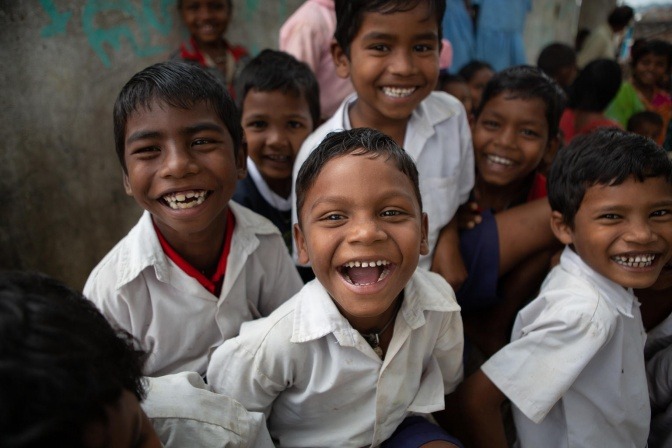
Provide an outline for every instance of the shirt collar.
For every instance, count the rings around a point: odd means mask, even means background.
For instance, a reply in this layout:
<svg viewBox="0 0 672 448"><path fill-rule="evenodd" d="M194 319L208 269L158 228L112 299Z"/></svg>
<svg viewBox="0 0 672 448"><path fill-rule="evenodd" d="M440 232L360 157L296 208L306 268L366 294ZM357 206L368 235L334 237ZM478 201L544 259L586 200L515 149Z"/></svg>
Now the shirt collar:
<svg viewBox="0 0 672 448"><path fill-rule="evenodd" d="M293 333L290 342L297 343L318 339L330 333L334 334L339 343L343 346L355 346L357 342L357 332L341 314L326 290L317 279L307 284L298 294L294 314ZM437 274L418 268L413 275L404 289L404 299L399 312L411 329L417 329L426 323L424 311L455 312L460 310L451 287Z"/></svg>
<svg viewBox="0 0 672 448"><path fill-rule="evenodd" d="M633 306L639 303L634 295L632 288L626 288L603 276L594 270L581 259L581 257L568 246L566 246L560 258L560 264L563 269L578 277L582 278L595 285L603 298L614 305L620 313L629 317L633 317Z"/></svg>
<svg viewBox="0 0 672 448"><path fill-rule="evenodd" d="M253 160L249 156L247 159L247 167L248 173L262 197L271 205L275 208L281 211L291 211L291 200L288 198L284 198L272 191L261 175Z"/></svg>

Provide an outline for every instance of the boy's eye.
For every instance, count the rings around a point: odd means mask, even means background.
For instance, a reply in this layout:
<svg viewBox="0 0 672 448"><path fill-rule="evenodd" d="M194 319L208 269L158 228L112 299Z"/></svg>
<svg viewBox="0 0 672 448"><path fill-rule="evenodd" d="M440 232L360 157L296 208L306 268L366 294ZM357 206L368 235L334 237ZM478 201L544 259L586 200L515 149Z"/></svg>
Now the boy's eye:
<svg viewBox="0 0 672 448"><path fill-rule="evenodd" d="M381 44L375 44L368 47L372 50L379 52L384 52L389 51L389 47L387 45Z"/></svg>
<svg viewBox="0 0 672 448"><path fill-rule="evenodd" d="M496 129L499 127L499 123L495 121L491 120L483 120L481 123L483 124L481 125L487 129Z"/></svg>
<svg viewBox="0 0 672 448"><path fill-rule="evenodd" d="M338 213L328 213L321 218L321 220L326 221L339 221L346 218L345 217L345 216Z"/></svg>
<svg viewBox="0 0 672 448"><path fill-rule="evenodd" d="M288 126L292 129L299 129L305 126L303 124L302 122L292 120L288 122Z"/></svg>
<svg viewBox="0 0 672 448"><path fill-rule="evenodd" d="M435 50L433 45L423 44L417 44L419 45L415 45L413 49L417 52L426 52Z"/></svg>
<svg viewBox="0 0 672 448"><path fill-rule="evenodd" d="M527 137L538 137L539 135L537 132L531 129L522 129L521 132L521 134Z"/></svg>
<svg viewBox="0 0 672 448"><path fill-rule="evenodd" d="M145 146L147 147L142 147L135 149L134 148L131 152L132 155L137 154L150 154L154 152L160 152L160 148L156 146Z"/></svg>
<svg viewBox="0 0 672 448"><path fill-rule="evenodd" d="M204 145L211 143L213 143L212 140L208 139L200 138L199 139L195 139L192 143L193 146L197 146Z"/></svg>
<svg viewBox="0 0 672 448"><path fill-rule="evenodd" d="M256 120L246 124L246 127L260 129L264 129L267 125L267 123L265 121L261 120Z"/></svg>
<svg viewBox="0 0 672 448"><path fill-rule="evenodd" d="M651 216L654 217L670 217L670 210L664 209L660 209L662 210L657 210L652 213Z"/></svg>
<svg viewBox="0 0 672 448"><path fill-rule="evenodd" d="M381 216L386 217L394 217L402 215L402 212L399 210L394 209L390 209L388 210L384 210L381 214Z"/></svg>
<svg viewBox="0 0 672 448"><path fill-rule="evenodd" d="M620 215L613 213L607 213L600 216L601 219L610 220L615 220L620 219Z"/></svg>

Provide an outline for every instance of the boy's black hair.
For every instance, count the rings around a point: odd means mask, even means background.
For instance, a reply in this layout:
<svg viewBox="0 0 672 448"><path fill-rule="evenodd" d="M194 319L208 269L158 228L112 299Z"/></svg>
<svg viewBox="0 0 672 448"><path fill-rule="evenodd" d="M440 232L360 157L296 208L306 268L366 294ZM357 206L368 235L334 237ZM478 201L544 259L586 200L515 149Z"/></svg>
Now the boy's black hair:
<svg viewBox="0 0 672 448"><path fill-rule="evenodd" d="M334 36L338 44L349 58L350 52L350 45L353 40L359 31L364 18L364 14L371 13L390 14L400 12L406 12L412 10L419 4L425 2L428 4L430 13L434 18L437 24L438 42L440 44L442 37L442 22L446 7L446 0L335 0L335 7L337 22Z"/></svg>
<svg viewBox="0 0 672 448"><path fill-rule="evenodd" d="M575 216L579 209L588 188L597 185L604 185L608 186L619 185L631 177L642 183L647 178L663 177L672 186L672 162L667 156L665 151L648 138L615 128L599 128L593 132L575 137L568 146L559 150L552 164L547 181L549 202L552 209L561 213L566 224L573 227Z"/></svg>
<svg viewBox="0 0 672 448"><path fill-rule="evenodd" d="M608 24L614 29L618 30L622 29L627 26L634 16L634 11L631 7L626 5L622 5L617 7L612 10L607 19Z"/></svg>
<svg viewBox="0 0 672 448"><path fill-rule="evenodd" d="M622 72L620 66L616 61L609 59L596 59L587 64L581 71L572 85L569 91L569 97L568 106L574 109L593 112L603 112L616 95L621 85L622 77Z"/></svg>
<svg viewBox="0 0 672 448"><path fill-rule="evenodd" d="M228 6L229 11L231 11L233 7L232 0L226 0L227 8ZM180 10L182 6L183 0L177 0L176 5L177 3L177 9Z"/></svg>
<svg viewBox="0 0 672 448"><path fill-rule="evenodd" d="M476 73L483 69L488 69L494 73L495 71L493 67L488 63L484 61L474 59L465 64L457 73L468 82L474 77Z"/></svg>
<svg viewBox="0 0 672 448"><path fill-rule="evenodd" d="M318 176L326 164L335 158L347 155L363 156L371 158L384 157L385 161L391 160L398 169L408 177L412 184L415 195L422 211L422 203L419 186L418 172L415 163L405 150L398 145L392 138L376 130L368 128L356 128L351 130L330 132L308 157L301 167L298 174L295 187L296 195L296 210L300 222L301 212L307 192L314 184Z"/></svg>
<svg viewBox="0 0 672 448"><path fill-rule="evenodd" d="M124 172L126 172L126 165L124 157L126 125L130 116L142 108L149 109L154 101L164 103L171 107L183 109L190 109L201 103L207 104L223 123L230 133L233 143L234 154L237 159L242 140L242 130L238 110L226 88L222 83L197 65L178 61L170 61L155 64L135 74L124 86L118 96L114 106L113 119L116 151Z"/></svg>
<svg viewBox="0 0 672 448"><path fill-rule="evenodd" d="M466 84L466 80L461 76L456 74L444 73L440 73L437 84L437 89L444 90L447 85L455 83L459 83Z"/></svg>
<svg viewBox="0 0 672 448"><path fill-rule="evenodd" d="M537 66L549 76L553 78L557 77L563 68L576 66L577 55L574 49L570 46L566 44L558 42L554 42L544 47L540 53L537 60Z"/></svg>
<svg viewBox="0 0 672 448"><path fill-rule="evenodd" d="M634 114L628 119L627 126L627 130L631 132L635 132L641 125L645 123L649 123L660 127L662 131L664 123L663 119L661 115L655 112L651 111L641 111Z"/></svg>
<svg viewBox="0 0 672 448"><path fill-rule="evenodd" d="M634 68L641 58L650 54L658 56L663 56L667 58L666 70L669 71L672 64L672 44L662 40L654 39L650 40L644 39L637 39L633 44L631 48L631 66Z"/></svg>
<svg viewBox="0 0 672 448"><path fill-rule="evenodd" d="M265 49L257 56L248 62L240 74L236 82L236 93L241 113L245 97L251 89L263 92L280 91L284 94L289 94L305 97L315 128L320 121L320 112L319 89L316 77L308 65L285 52L268 49Z"/></svg>
<svg viewBox="0 0 672 448"><path fill-rule="evenodd" d="M140 400L144 399L145 391L142 381L142 370L146 357L145 353L135 348L131 336L124 332L115 331L90 301L58 281L41 274L13 271L0 272L0 402L0 446L8 448L47 446L76 447L83 446L83 433L92 422L107 420L106 407L116 404L125 389L131 392Z"/></svg>
<svg viewBox="0 0 672 448"><path fill-rule="evenodd" d="M486 103L502 93L506 93L506 98L527 100L535 98L539 98L544 102L546 110L545 116L548 124L549 140L557 136L559 128L559 122L566 103L566 95L559 85L539 68L525 65L508 68L496 73L486 85L482 95L481 101L476 110L475 115L477 119Z"/></svg>

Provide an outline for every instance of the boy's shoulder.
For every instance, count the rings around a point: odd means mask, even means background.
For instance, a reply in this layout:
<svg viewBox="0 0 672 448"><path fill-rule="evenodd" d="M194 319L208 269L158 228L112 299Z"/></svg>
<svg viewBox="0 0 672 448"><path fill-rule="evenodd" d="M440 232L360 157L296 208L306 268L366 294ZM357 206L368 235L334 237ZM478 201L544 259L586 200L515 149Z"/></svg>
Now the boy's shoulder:
<svg viewBox="0 0 672 448"><path fill-rule="evenodd" d="M414 109L414 115L419 115L422 119L430 121L434 125L454 117L462 117L466 120L466 112L461 102L453 96L443 91L433 91Z"/></svg>

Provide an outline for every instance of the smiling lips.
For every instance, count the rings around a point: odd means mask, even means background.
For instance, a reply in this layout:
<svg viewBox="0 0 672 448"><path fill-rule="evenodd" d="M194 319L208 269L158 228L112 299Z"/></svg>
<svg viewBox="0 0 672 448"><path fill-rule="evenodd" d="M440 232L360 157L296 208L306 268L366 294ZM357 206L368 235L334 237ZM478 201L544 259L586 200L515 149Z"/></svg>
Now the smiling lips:
<svg viewBox="0 0 672 448"><path fill-rule="evenodd" d="M161 197L171 209L176 210L186 209L198 206L204 202L209 193L205 190L191 190L168 194Z"/></svg>
<svg viewBox="0 0 672 448"><path fill-rule="evenodd" d="M631 256L615 256L611 258L618 264L626 267L635 268L642 268L651 266L657 255L651 254L641 254L643 255Z"/></svg>
<svg viewBox="0 0 672 448"><path fill-rule="evenodd" d="M409 96L418 88L414 87L405 88L397 87L382 87L382 90L385 95L395 98L401 98Z"/></svg>
<svg viewBox="0 0 672 448"><path fill-rule="evenodd" d="M497 155L491 154L486 154L486 160L491 163L501 165L508 166L512 166L514 163L511 159L505 158Z"/></svg>
<svg viewBox="0 0 672 448"><path fill-rule="evenodd" d="M381 281L387 277L391 271L390 268L391 263L386 260L377 260L375 261L351 261L341 266L338 270L346 281L356 286L367 286Z"/></svg>

